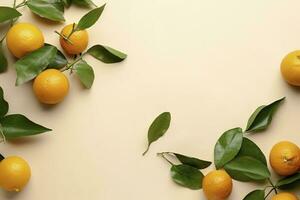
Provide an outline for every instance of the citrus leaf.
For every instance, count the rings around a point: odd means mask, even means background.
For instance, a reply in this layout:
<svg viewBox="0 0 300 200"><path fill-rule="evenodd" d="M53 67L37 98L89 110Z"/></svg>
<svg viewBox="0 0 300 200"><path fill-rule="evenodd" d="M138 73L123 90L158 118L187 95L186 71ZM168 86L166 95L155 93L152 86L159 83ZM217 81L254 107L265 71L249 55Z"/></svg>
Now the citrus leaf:
<svg viewBox="0 0 300 200"><path fill-rule="evenodd" d="M224 168L233 179L244 182L255 181L261 181L266 179L270 177L270 173L266 165L260 161L248 156L240 156L242 157L237 157L233 160L225 165Z"/></svg>
<svg viewBox="0 0 300 200"><path fill-rule="evenodd" d="M54 21L59 21L57 22L64 21L65 21L63 14L63 12L59 9L58 8L56 4L50 4L52 3L46 0L28 0L26 4L32 12L41 17L44 18Z"/></svg>
<svg viewBox="0 0 300 200"><path fill-rule="evenodd" d="M93 2L92 0L72 0L72 4L73 3L79 6L88 7L96 6L97 7Z"/></svg>
<svg viewBox="0 0 300 200"><path fill-rule="evenodd" d="M57 48L52 46L45 46L41 48L29 54L28 54L16 62L15 65L17 73L17 77L16 84L17 86L22 84L33 79L34 78L45 69L47 68L47 67L52 61L55 57L57 52Z"/></svg>
<svg viewBox="0 0 300 200"><path fill-rule="evenodd" d="M171 119L171 115L169 112L165 112L161 114L160 114L153 122L149 128L148 133L148 146L146 150L143 154L144 155L147 153L150 147L150 145L164 135L168 129L170 125Z"/></svg>
<svg viewBox="0 0 300 200"><path fill-rule="evenodd" d="M6 158L1 154L0 155L0 161L1 161Z"/></svg>
<svg viewBox="0 0 300 200"><path fill-rule="evenodd" d="M253 191L248 194L247 195L244 199L243 197L243 200L264 200L265 198L264 199L265 191L263 190L255 190Z"/></svg>
<svg viewBox="0 0 300 200"><path fill-rule="evenodd" d="M6 71L8 63L4 53L3 50L2 42L0 42L0 73L4 72L5 71Z"/></svg>
<svg viewBox="0 0 300 200"><path fill-rule="evenodd" d="M48 2L54 6L60 11L63 13L64 11L64 5L65 5L63 1L61 0L48 0Z"/></svg>
<svg viewBox="0 0 300 200"><path fill-rule="evenodd" d="M268 105L264 105L257 108L255 111L250 117L247 124L246 131L249 132L258 132L266 129L271 122L274 114L280 104L285 98L285 97L282 98Z"/></svg>
<svg viewBox="0 0 300 200"><path fill-rule="evenodd" d="M248 156L256 159L260 161L266 165L267 167L267 162L265 156L261 150L254 142L249 139L244 137L243 140L241 148L237 156L239 157L244 156Z"/></svg>
<svg viewBox="0 0 300 200"><path fill-rule="evenodd" d="M104 9L106 4L103 5L103 6L96 8L90 11L81 18L77 25L75 29L76 31L83 30L89 28L95 24L100 17Z"/></svg>
<svg viewBox="0 0 300 200"><path fill-rule="evenodd" d="M46 132L52 130L37 124L29 120L29 119L22 115L18 114L14 114L12 115L8 115L1 119L0 118L0 123L2 127L4 135L6 139L12 139L20 137L34 135Z"/></svg>
<svg viewBox="0 0 300 200"><path fill-rule="evenodd" d="M208 161L197 159L199 158L189 157L181 154L175 153L171 153L174 154L179 161L183 164L191 166L198 169L204 169L208 167L213 163Z"/></svg>
<svg viewBox="0 0 300 200"><path fill-rule="evenodd" d="M88 89L92 87L94 80L95 76L94 73L93 68L84 61L82 60L75 64L74 68L76 73L78 76L82 84Z"/></svg>
<svg viewBox="0 0 300 200"><path fill-rule="evenodd" d="M283 190L288 189L292 189L299 185L300 183L300 172L297 173L291 176L287 177L286 177L282 179L277 182L276 187L277 187Z"/></svg>
<svg viewBox="0 0 300 200"><path fill-rule="evenodd" d="M59 50L57 48L57 52L55 56L52 60L47 67L47 68L60 69L67 65L68 63L68 61L64 54ZM49 44L44 44L47 46L51 46L55 47L54 46Z"/></svg>
<svg viewBox="0 0 300 200"><path fill-rule="evenodd" d="M222 168L225 164L232 160L239 152L242 144L243 138L243 133L241 128L235 128L227 131L223 133L221 137L218 140L215 146L214 151L214 160L216 168L218 169Z"/></svg>
<svg viewBox="0 0 300 200"><path fill-rule="evenodd" d="M103 62L108 64L113 63L117 63L122 61L126 59L127 55L119 51L107 46L101 45L96 45L92 47L86 51L92 56L97 59Z"/></svg>
<svg viewBox="0 0 300 200"><path fill-rule="evenodd" d="M4 117L7 113L9 109L9 106L8 102L4 99L4 93L2 87L0 87L0 118Z"/></svg>
<svg viewBox="0 0 300 200"><path fill-rule="evenodd" d="M202 188L202 181L204 176L203 175L198 169L191 166L182 164L183 165L173 165L171 168L171 176L174 182L182 186L190 189L197 190Z"/></svg>
<svg viewBox="0 0 300 200"><path fill-rule="evenodd" d="M10 7L0 6L0 23L4 22L8 20L11 20L18 17L22 15L22 14L15 9Z"/></svg>

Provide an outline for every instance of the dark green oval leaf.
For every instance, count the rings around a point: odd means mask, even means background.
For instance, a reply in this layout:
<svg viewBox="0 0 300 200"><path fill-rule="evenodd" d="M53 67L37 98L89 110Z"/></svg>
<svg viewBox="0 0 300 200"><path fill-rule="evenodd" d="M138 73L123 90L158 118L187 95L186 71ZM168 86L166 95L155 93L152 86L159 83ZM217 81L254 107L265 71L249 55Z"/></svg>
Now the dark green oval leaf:
<svg viewBox="0 0 300 200"><path fill-rule="evenodd" d="M0 42L0 73L2 73L6 71L8 63L5 55L3 51L3 47L2 44L4 43Z"/></svg>
<svg viewBox="0 0 300 200"><path fill-rule="evenodd" d="M266 165L267 167L267 162L265 156L261 150L254 142L249 139L244 137L243 139L242 146L237 156L239 157L244 156L248 156L256 159L260 161Z"/></svg>
<svg viewBox="0 0 300 200"><path fill-rule="evenodd" d="M74 65L75 72L78 76L81 82L84 86L84 87L88 88L88 89L92 87L94 80L95 76L94 73L93 68L84 61L83 60L78 62Z"/></svg>
<svg viewBox="0 0 300 200"><path fill-rule="evenodd" d="M64 67L68 64L68 61L64 54L59 50L57 48L57 52L54 58L47 67L47 68L60 69ZM44 44L48 46L53 46L53 47L55 46L48 44Z"/></svg>
<svg viewBox="0 0 300 200"><path fill-rule="evenodd" d="M242 200L264 200L265 198L264 199L265 191L263 190L255 190L251 192Z"/></svg>
<svg viewBox="0 0 300 200"><path fill-rule="evenodd" d="M106 4L103 5L103 6L96 8L90 11L85 15L81 18L77 25L75 31L82 30L89 28L95 24L100 17L104 9Z"/></svg>
<svg viewBox="0 0 300 200"><path fill-rule="evenodd" d="M7 113L9 109L9 106L8 102L4 99L4 93L2 87L0 87L0 118L4 117Z"/></svg>
<svg viewBox="0 0 300 200"><path fill-rule="evenodd" d="M8 115L1 119L0 118L0 123L2 126L3 132L6 139L12 139L25 136L29 136L38 134L46 132L52 130L37 124L29 120L29 119L22 115L18 114L14 114L12 115Z"/></svg>
<svg viewBox="0 0 300 200"><path fill-rule="evenodd" d="M232 160L238 153L241 147L243 138L243 133L241 128L235 128L229 130L222 134L222 135L218 140L215 146L214 151L214 160L216 168L218 169L222 168L225 164Z"/></svg>
<svg viewBox="0 0 300 200"><path fill-rule="evenodd" d="M97 7L98 6L94 4L96 3L92 3L94 2L90 0L72 0L72 4L73 3L76 5L84 7L92 7L93 6Z"/></svg>
<svg viewBox="0 0 300 200"><path fill-rule="evenodd" d="M15 9L10 7L8 7L0 6L0 23L4 22L8 20L11 20L18 17L22 15L22 14Z"/></svg>
<svg viewBox="0 0 300 200"><path fill-rule="evenodd" d="M45 46L41 48L29 54L28 54L16 62L15 65L17 73L17 77L16 84L17 86L22 84L33 79L34 78L45 69L47 68L47 67L52 61L55 57L57 52L57 48L52 46Z"/></svg>
<svg viewBox="0 0 300 200"><path fill-rule="evenodd" d="M204 169L208 167L213 163L208 161L197 159L199 158L189 157L181 154L175 153L171 153L174 154L179 161L183 164L191 166L198 169Z"/></svg>
<svg viewBox="0 0 300 200"><path fill-rule="evenodd" d="M148 133L148 146L146 150L143 154L144 155L148 152L150 145L164 135L168 129L170 125L171 119L171 115L169 112L165 112L161 114L153 121L153 122L149 128Z"/></svg>
<svg viewBox="0 0 300 200"><path fill-rule="evenodd" d="M171 176L174 182L184 187L189 188L195 190L201 189L202 187L203 174L196 168L187 165L181 164L183 165L173 165L171 168Z"/></svg>
<svg viewBox="0 0 300 200"><path fill-rule="evenodd" d="M1 161L6 158L1 154L0 155L0 161Z"/></svg>
<svg viewBox="0 0 300 200"><path fill-rule="evenodd" d="M292 189L299 185L300 183L300 172L297 173L291 176L287 177L286 177L282 179L277 182L276 187L277 187L283 190L288 189Z"/></svg>
<svg viewBox="0 0 300 200"><path fill-rule="evenodd" d="M266 129L271 122L274 114L280 104L285 98L285 97L282 98L270 104L265 106L265 105L258 107L256 110L251 116L248 121L246 129L247 132L258 132Z"/></svg>
<svg viewBox="0 0 300 200"><path fill-rule="evenodd" d="M225 165L224 168L229 174L232 178L236 180L245 182L254 181L261 181L266 179L270 177L270 173L266 165L258 160L255 159L251 157L245 156L241 156L243 157L238 157L233 160Z"/></svg>
<svg viewBox="0 0 300 200"><path fill-rule="evenodd" d="M43 18L45 18L54 21L65 21L63 14L63 13L59 8L58 10L57 4L52 4L46 0L28 0L26 4L29 7L32 12Z"/></svg>
<svg viewBox="0 0 300 200"><path fill-rule="evenodd" d="M117 63L122 61L126 59L127 55L119 51L107 46L100 45L96 45L92 47L87 51L91 56L103 62L108 64L113 63Z"/></svg>

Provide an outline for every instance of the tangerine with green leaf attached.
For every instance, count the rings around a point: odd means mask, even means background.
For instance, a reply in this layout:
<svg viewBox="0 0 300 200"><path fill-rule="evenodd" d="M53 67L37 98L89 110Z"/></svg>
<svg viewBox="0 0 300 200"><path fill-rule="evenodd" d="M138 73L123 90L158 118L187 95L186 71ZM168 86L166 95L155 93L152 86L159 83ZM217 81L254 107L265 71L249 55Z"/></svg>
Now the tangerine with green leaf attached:
<svg viewBox="0 0 300 200"><path fill-rule="evenodd" d="M67 54L73 55L77 55L81 53L87 48L88 44L89 37L88 36L88 32L85 30L73 31L73 29L77 27L76 26L75 24L69 24L62 29L60 39L60 43L62 47Z"/></svg>

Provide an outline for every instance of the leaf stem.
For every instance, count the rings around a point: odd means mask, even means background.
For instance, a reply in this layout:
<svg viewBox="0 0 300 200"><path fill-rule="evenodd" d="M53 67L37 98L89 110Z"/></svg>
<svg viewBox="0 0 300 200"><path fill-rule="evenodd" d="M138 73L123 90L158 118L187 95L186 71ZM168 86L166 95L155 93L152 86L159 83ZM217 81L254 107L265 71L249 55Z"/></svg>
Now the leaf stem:
<svg viewBox="0 0 300 200"><path fill-rule="evenodd" d="M171 165L173 166L176 164L173 163L165 156L166 152L161 152L163 153L157 153L158 156L160 156L165 160Z"/></svg>
<svg viewBox="0 0 300 200"><path fill-rule="evenodd" d="M2 138L1 142L7 143L6 142L6 138L4 134L2 125L0 123L0 133Z"/></svg>
<svg viewBox="0 0 300 200"><path fill-rule="evenodd" d="M76 32L76 24L74 23L73 22L72 29L71 33L67 36L67 40L69 40L69 39L74 32Z"/></svg>
<svg viewBox="0 0 300 200"><path fill-rule="evenodd" d="M151 145L148 145L146 150L145 151L142 155L145 156L149 150L150 146Z"/></svg>
<svg viewBox="0 0 300 200"><path fill-rule="evenodd" d="M72 68L78 61L82 60L83 56L88 53L86 52L83 53L74 61L65 67L66 68L61 69L62 72L71 69L69 68L73 69Z"/></svg>
<svg viewBox="0 0 300 200"><path fill-rule="evenodd" d="M274 186L267 194L264 198L265 199L275 190Z"/></svg>
<svg viewBox="0 0 300 200"><path fill-rule="evenodd" d="M268 181L271 185L275 191L276 194L278 194L278 192L275 185L273 183L269 177L268 180Z"/></svg>
<svg viewBox="0 0 300 200"><path fill-rule="evenodd" d="M54 32L57 34L69 43L72 44L73 44L71 40L67 37L55 30Z"/></svg>

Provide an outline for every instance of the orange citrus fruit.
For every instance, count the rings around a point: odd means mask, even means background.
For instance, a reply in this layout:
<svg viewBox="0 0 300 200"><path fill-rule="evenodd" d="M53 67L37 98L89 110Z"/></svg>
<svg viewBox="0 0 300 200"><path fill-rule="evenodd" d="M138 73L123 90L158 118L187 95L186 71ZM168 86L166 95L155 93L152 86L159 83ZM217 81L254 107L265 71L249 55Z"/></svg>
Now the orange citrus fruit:
<svg viewBox="0 0 300 200"><path fill-rule="evenodd" d="M270 153L269 157L270 163L274 171L278 174L284 176L288 176L293 174L298 171L300 164L300 151L299 147L295 144L291 142L286 141L282 141L274 145Z"/></svg>
<svg viewBox="0 0 300 200"><path fill-rule="evenodd" d="M28 23L19 23L11 27L7 34L6 40L7 44L7 46L10 51L15 57L20 58L27 54L40 48L45 45L44 44L44 37L42 33L39 28L32 24Z"/></svg>
<svg viewBox="0 0 300 200"><path fill-rule="evenodd" d="M286 192L283 192L278 194L274 196L273 196L271 200L298 200L298 199L294 194Z"/></svg>
<svg viewBox="0 0 300 200"><path fill-rule="evenodd" d="M17 156L11 156L4 159L0 162L0 186L4 189L8 191L13 191L18 192L23 189L30 179L31 175L31 170L27 162L23 159Z"/></svg>
<svg viewBox="0 0 300 200"><path fill-rule="evenodd" d="M47 69L38 75L35 79L33 85L33 89L36 96L40 102L47 104L56 104L62 101L67 94L68 94L69 88L69 82L67 78L63 73L58 70L54 69Z"/></svg>
<svg viewBox="0 0 300 200"><path fill-rule="evenodd" d="M294 51L285 56L281 64L281 72L284 79L290 84L296 86L300 86L300 50L296 50L298 51Z"/></svg>
<svg viewBox="0 0 300 200"><path fill-rule="evenodd" d="M225 170L214 170L206 175L203 180L202 186L204 193L208 200L223 200L227 198L230 195L232 191L232 187L233 183L232 184L232 179L227 173Z"/></svg>
<svg viewBox="0 0 300 200"><path fill-rule="evenodd" d="M62 29L61 34L66 38L60 37L60 43L65 52L71 55L76 55L81 53L87 48L88 44L88 34L86 30L75 31L74 33L71 34L72 30L73 30L73 24L69 24ZM67 38L68 38L68 40L64 39Z"/></svg>

